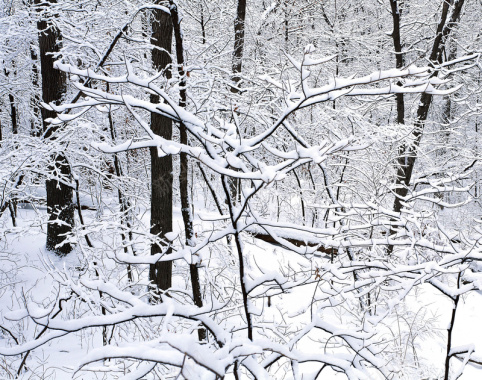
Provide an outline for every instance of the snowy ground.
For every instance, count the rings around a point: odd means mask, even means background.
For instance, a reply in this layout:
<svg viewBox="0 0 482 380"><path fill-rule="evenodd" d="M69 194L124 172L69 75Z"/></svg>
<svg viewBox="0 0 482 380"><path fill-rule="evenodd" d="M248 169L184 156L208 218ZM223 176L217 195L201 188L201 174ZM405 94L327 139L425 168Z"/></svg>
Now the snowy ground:
<svg viewBox="0 0 482 380"><path fill-rule="evenodd" d="M20 233L10 233L2 238L1 244L2 264L1 268L2 282L0 301L0 322L2 326L10 326L12 334L19 337L24 333L24 338L37 335L41 329L30 321L14 324L4 318L9 312L19 308L24 294L30 294L39 304L50 305L57 295L57 288L49 272L53 267L61 269L78 267L80 262L75 253L64 258L60 258L44 250L45 234L38 225ZM97 375L84 372L74 373L82 357L94 347L102 346L102 338L99 330L91 330L69 335L37 349L30 354L27 363L30 372L23 374L20 378L82 379L101 378ZM451 302L429 285L422 285L407 298L407 307L414 313L425 313L425 318L431 320L433 333L414 340L419 360L427 366L433 368L433 379L438 378L442 375L446 346L446 327L449 321L451 310ZM472 292L461 300L457 314L453 346L475 344L475 353L482 352L482 325L479 320L482 313L482 295L476 292ZM275 300L278 309L265 308L266 319L275 318L279 310L286 310L293 314L304 298L312 296L304 287L303 291L283 295ZM255 245L247 243L246 247L259 266L270 265L273 269L273 247L262 242ZM467 366L460 380L473 380L482 378L482 368ZM36 216L32 210L19 209L19 220L26 225L29 220L35 220ZM18 368L22 359L18 358L3 358L0 362L2 366L8 365L12 368ZM345 375L333 372L323 371L323 379L345 379ZM399 321L392 326L393 331L411 329ZM119 374L111 373L105 378L114 378ZM174 225L181 225L179 214ZM452 368L460 365L453 359ZM306 374L313 371L306 365ZM8 334L4 332L3 337L5 341ZM279 257L280 248L276 248ZM259 302L256 306L263 307ZM143 218L149 218L146 213Z"/></svg>

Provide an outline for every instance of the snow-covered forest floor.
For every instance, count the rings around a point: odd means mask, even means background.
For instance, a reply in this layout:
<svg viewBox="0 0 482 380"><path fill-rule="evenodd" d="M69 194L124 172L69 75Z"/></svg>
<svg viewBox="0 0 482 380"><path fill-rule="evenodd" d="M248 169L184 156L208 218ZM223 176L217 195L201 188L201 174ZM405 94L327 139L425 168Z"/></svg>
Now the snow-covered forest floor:
<svg viewBox="0 0 482 380"><path fill-rule="evenodd" d="M76 279L84 272L85 258L79 248L64 258L45 250L45 232L39 222L45 215L45 210L33 210L29 207L18 209L18 226L13 229L7 217L2 219L3 227L10 232L2 239L0 317L3 338L14 344L9 333L22 343L39 335L42 327L27 319L20 322L13 322L8 319L11 312L23 308L26 300L48 308L54 304L58 296L59 288L56 278L58 273L68 274ZM386 327L387 340L400 340L398 347L402 356L407 358L407 366L414 365L407 357L416 357L418 370L428 379L437 379L441 376L446 353L446 333L452 310L451 302L428 283L416 287L409 293ZM20 375L19 379L115 379L127 374L132 368L127 367L123 374L118 365L109 366L108 360L101 369L94 365L83 371L77 371L86 355L94 348L101 348L103 344L102 328L92 328L74 333L52 341L30 352L26 365ZM255 302L262 314L262 320L267 323L286 324L294 330L310 321L305 309L313 295L314 285L308 285L271 298L269 307L266 296ZM482 350L482 328L479 323L482 312L482 295L476 291L463 296L457 311L453 345L458 346L472 346L475 352ZM296 270L297 265L306 265L308 261L282 248L248 237L245 248L251 270L256 271L258 275L274 270ZM4 357L1 365L4 378L11 378L19 367L23 356ZM480 368L467 365L460 379L464 380L477 379L481 376ZM319 352L320 348L314 335L300 342L307 351ZM103 256L102 267L116 273L119 266L113 259ZM292 373L281 366L272 376L277 379L293 379ZM328 317L344 321L354 310L342 309ZM323 379L346 379L346 375L328 369L323 375ZM200 231L208 229L208 222L204 222L196 214L195 223ZM77 310L65 310L64 317L86 312L81 304ZM179 208L175 208L174 225L182 226L182 222ZM317 372L316 367L305 363L302 370L304 374ZM83 216L88 220L99 216L92 211L86 211ZM181 286L186 283L182 278L185 272L181 269L176 272L181 278L176 282ZM146 265L138 268L141 277L147 280ZM406 371L411 374L402 378L417 379L415 371ZM149 221L149 212L145 210L141 215L144 221ZM331 260L328 255L317 260L327 262ZM373 373L373 379L379 378L379 374ZM213 215L202 215L204 220ZM182 233L180 227L174 234Z"/></svg>

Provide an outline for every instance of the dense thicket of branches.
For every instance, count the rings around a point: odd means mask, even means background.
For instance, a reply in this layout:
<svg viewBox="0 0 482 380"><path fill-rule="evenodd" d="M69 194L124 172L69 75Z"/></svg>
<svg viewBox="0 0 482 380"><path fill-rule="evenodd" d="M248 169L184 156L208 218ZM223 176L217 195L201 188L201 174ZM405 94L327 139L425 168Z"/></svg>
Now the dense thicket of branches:
<svg viewBox="0 0 482 380"><path fill-rule="evenodd" d="M0 280L4 293L0 295L0 372L4 378L62 376L70 377L219 379L317 378L384 379L459 378L469 365L480 369L482 358L472 337L454 337L463 297L480 291L481 277L479 156L481 3L467 0L294 1L272 0L165 0L152 3L101 1L28 2L0 0L0 181L0 241L5 265ZM423 292L440 296L437 307L444 308L448 321L433 317ZM444 358L435 362L424 349L425 342L439 342ZM66 345L74 352L60 370L55 361ZM44 361L42 352L56 353ZM42 257L37 260L40 235ZM29 266L42 267L40 275Z"/></svg>

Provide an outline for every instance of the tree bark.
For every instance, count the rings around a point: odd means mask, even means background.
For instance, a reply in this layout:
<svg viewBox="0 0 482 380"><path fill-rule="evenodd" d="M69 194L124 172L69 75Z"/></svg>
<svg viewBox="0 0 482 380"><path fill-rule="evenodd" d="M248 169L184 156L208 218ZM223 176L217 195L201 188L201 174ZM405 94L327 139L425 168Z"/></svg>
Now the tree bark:
<svg viewBox="0 0 482 380"><path fill-rule="evenodd" d="M453 333L458 304L460 299L460 294L458 294L454 297L450 297L453 302L451 317L449 324L447 328L447 342L446 351L445 366L444 380L449 380L450 370L450 362L452 345ZM457 277L457 290L460 289L462 273L459 273Z"/></svg>
<svg viewBox="0 0 482 380"><path fill-rule="evenodd" d="M129 242L132 243L132 227L130 221L130 216L128 215L131 211L130 209L131 207L129 199L125 195L120 185L117 187L118 199L120 208L121 216L121 224L125 226L128 230L127 235L123 232L121 232L121 236L125 254L128 254L127 241L127 237L129 238ZM119 158L119 154L115 153L114 156L114 165L115 173L118 179L121 180L123 173L120 159ZM111 109L109 109L108 116L109 126L112 143L116 143L116 136L113 118ZM132 268L131 264L127 264L127 276L129 281L132 282L133 278ZM110 88L107 82L106 88L106 92L109 92ZM133 248L131 248L134 255L135 255Z"/></svg>
<svg viewBox="0 0 482 380"><path fill-rule="evenodd" d="M441 130L442 134L442 143L443 145L439 152L444 155L447 150L445 145L449 145L451 131L450 131L453 109L452 98L449 94L444 100L442 111L442 126ZM449 49L449 54L446 60L450 61L455 59L457 55L457 47L456 43L452 43Z"/></svg>
<svg viewBox="0 0 482 380"><path fill-rule="evenodd" d="M18 134L18 124L17 109L14 96L13 93L9 93L8 96L10 107L10 115L12 126L12 132L14 135ZM8 78L9 77L10 71L5 68L4 67L4 72L6 77ZM12 62L12 66L16 66L14 62ZM16 75L15 71L13 75Z"/></svg>
<svg viewBox="0 0 482 380"><path fill-rule="evenodd" d="M246 9L246 0L238 0L237 11L234 26L234 48L232 66L232 71L233 75L232 78L234 83L231 87L231 92L234 94L240 94L240 87L242 67L244 46ZM239 203L241 194L240 184L240 180L233 178L229 178L229 186L234 204Z"/></svg>
<svg viewBox="0 0 482 380"><path fill-rule="evenodd" d="M404 65L404 57L403 57L401 40L400 29L401 12L398 0L390 0L391 10L392 10L393 28L392 36L394 44L396 68L402 69ZM405 124L405 120L404 115L405 111L404 98L404 94L398 93L400 94L396 94L397 116L397 124ZM402 84L399 81L398 85Z"/></svg>
<svg viewBox="0 0 482 380"><path fill-rule="evenodd" d="M181 204L181 209L185 230L185 241L187 246L194 246L193 218L191 204L191 200L189 196L189 185L188 180L189 166L188 155L184 152L180 152L180 173L179 177ZM185 108L187 103L186 84L186 73L184 70L184 53L182 33L180 25L180 21L176 5L171 0L171 15L173 24L176 46L176 55L180 80L179 86L180 88L180 96L179 105ZM196 263L190 263L190 272L194 304L199 307L203 306L198 264ZM187 145L188 141L186 124L180 122L180 143ZM206 339L206 329L198 329L198 339L202 341Z"/></svg>
<svg viewBox="0 0 482 380"><path fill-rule="evenodd" d="M12 132L14 134L18 134L17 111L16 105L15 103L15 99L13 95L14 94L9 94L9 99L11 111Z"/></svg>
<svg viewBox="0 0 482 380"><path fill-rule="evenodd" d="M244 48L245 24L246 10L246 0L238 0L237 10L236 17L234 25L235 39L234 46L233 61L232 66L234 87L233 85L230 90L234 93L239 93L239 84L241 80L242 65L242 61Z"/></svg>
<svg viewBox="0 0 482 380"><path fill-rule="evenodd" d="M41 118L41 112L39 108L40 101L39 92L38 94L39 80L38 57L34 47L32 45L30 48L30 54L32 62L32 83L34 94L31 99L31 105L33 112L31 120L31 135L35 137L40 137L41 133L41 130L39 126L39 122Z"/></svg>
<svg viewBox="0 0 482 380"><path fill-rule="evenodd" d="M46 180L47 206L49 217L47 229L47 236L46 247L60 255L68 254L72 249L72 245L64 242L66 235L72 232L74 221L74 208L72 187L66 184L72 180L71 167L64 153L57 153L52 159L52 163L49 168L49 172L56 173L54 178ZM38 23L41 74L42 80L42 95L44 103L59 102L65 92L65 74L53 68L54 58L53 53L58 53L60 50L62 37L60 32L51 21L42 18ZM55 140L55 133L59 127L50 125L45 121L56 116L55 112L42 108L41 112L43 123L43 138ZM37 6L50 3L43 3L39 0L34 0Z"/></svg>
<svg viewBox="0 0 482 380"><path fill-rule="evenodd" d="M413 143L403 145L399 147L399 156L397 160L397 174L395 184L395 197L393 209L397 213L401 211L402 207L402 200L408 193L409 186L416 161L418 148L422 137L425 124L433 98L431 94L423 93L421 97L414 125L414 131L412 135ZM442 63L443 49L448 36L460 18L461 11L465 0L454 0L452 4L447 1L443 1L442 13L440 21L438 25L436 34L429 59L432 62ZM388 248L389 253L394 249L390 245ZM448 12L451 6L453 11ZM392 229L391 234L395 233Z"/></svg>
<svg viewBox="0 0 482 380"><path fill-rule="evenodd" d="M150 148L151 166L151 234L165 240L164 235L172 230L173 164L171 154L160 158L157 147ZM153 10L153 17L151 43L156 47L152 53L153 68L158 71L165 70L166 78L172 78L169 66L171 62L172 28L171 15L161 10ZM158 291L170 288L172 283L172 261L162 261L150 265L149 279L156 286ZM172 120L152 112L151 117L151 130L156 134L168 140L172 140ZM163 242L151 244L151 254L155 255L166 249L167 243ZM151 103L160 103L159 95L151 95L150 99Z"/></svg>
<svg viewBox="0 0 482 380"><path fill-rule="evenodd" d="M202 37L202 44L204 45L206 42L206 28L204 20L204 10L202 2L200 5L200 21Z"/></svg>

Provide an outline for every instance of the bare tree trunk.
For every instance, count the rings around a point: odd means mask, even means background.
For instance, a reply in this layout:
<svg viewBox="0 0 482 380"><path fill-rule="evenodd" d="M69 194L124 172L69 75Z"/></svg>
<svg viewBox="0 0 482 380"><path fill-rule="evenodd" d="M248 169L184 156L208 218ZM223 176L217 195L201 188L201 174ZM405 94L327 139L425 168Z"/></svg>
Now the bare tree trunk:
<svg viewBox="0 0 482 380"><path fill-rule="evenodd" d="M450 125L452 117L452 109L453 107L451 95L447 95L445 99L443 107L442 116L442 133L443 131L442 139L443 143L448 143L450 138ZM451 43L449 50L449 54L447 58L448 61L454 60L457 55L457 47L456 43ZM445 153L445 147L441 148L441 153Z"/></svg>
<svg viewBox="0 0 482 380"><path fill-rule="evenodd" d="M166 233L171 232L172 228L173 164L171 154L160 158L157 147L150 148L151 166L151 233L163 240ZM172 28L171 15L157 8L153 13L153 18L151 42L156 48L152 51L152 58L154 69L158 71L165 70L166 77L170 79L171 75L169 66L171 62ZM160 290L165 290L171 287L172 281L172 261L161 261L150 265L149 280ZM172 120L152 112L151 117L151 130L156 134L168 140L172 140ZM151 248L151 254L155 255L166 249L165 243L152 243ZM159 95L151 95L150 102L159 103Z"/></svg>
<svg viewBox="0 0 482 380"><path fill-rule="evenodd" d="M449 380L450 370L450 362L452 345L453 333L458 304L460 299L460 293L455 296L450 297L453 302L453 305L451 317L449 324L447 328L447 343L446 350L445 367L444 380ZM461 282L462 272L460 272L457 277L457 290L460 289Z"/></svg>
<svg viewBox="0 0 482 380"><path fill-rule="evenodd" d="M288 50L289 48L288 44L289 40L289 15L288 4L286 1L284 4L284 31L285 49Z"/></svg>
<svg viewBox="0 0 482 380"><path fill-rule="evenodd" d="M238 230L237 220L235 217L233 205L236 203L231 198L229 186L227 179L223 174L221 180L227 201L229 213L233 229L234 229L234 240L238 254L240 282L243 300L243 303L247 325L248 340L253 340L253 333L252 316L249 310L249 301L248 297L249 293L247 283L246 284L245 262L243 252L243 248L239 231Z"/></svg>
<svg viewBox="0 0 482 380"><path fill-rule="evenodd" d="M204 8L202 2L200 5L200 21L202 37L202 44L204 45L206 42L206 27L204 19Z"/></svg>
<svg viewBox="0 0 482 380"><path fill-rule="evenodd" d="M394 45L396 68L403 68L404 64L404 57L402 53L402 47L400 31L401 13L400 4L398 0L390 0L393 23L393 28L392 37ZM396 94L396 100L397 122L399 124L405 124L405 111L404 94ZM405 146L402 145L398 150L400 158L405 148ZM388 246L387 253L390 254L393 250L393 246ZM391 226L389 235L395 234L395 229ZM397 204L397 196L395 199L395 204ZM399 81L396 85L402 85ZM397 175L396 182L399 179Z"/></svg>
<svg viewBox="0 0 482 380"><path fill-rule="evenodd" d="M246 0L238 0L237 11L234 26L234 48L232 65L233 81L234 82L230 89L233 94L240 94L240 87L242 67L244 47L245 26L246 10ZM229 178L229 186L234 204L240 201L241 190L240 187L240 181L235 178Z"/></svg>
<svg viewBox="0 0 482 380"><path fill-rule="evenodd" d="M185 230L185 240L187 246L194 246L194 241L193 220L191 200L189 196L189 185L188 180L189 166L188 155L184 152L180 152L180 174L179 178L181 203L181 209ZM186 84L186 73L184 70L184 54L182 33L180 25L180 21L178 13L177 6L171 0L171 14L174 30L176 46L176 54L180 81L179 85L180 89L180 96L179 105L185 108L187 103ZM199 307L203 306L198 264L193 262L190 266L190 272L194 303ZM184 123L180 121L180 142L187 145L188 141L187 134L187 129ZM198 329L198 339L202 341L206 339L206 329Z"/></svg>
<svg viewBox="0 0 482 380"><path fill-rule="evenodd" d="M117 187L118 199L120 208L121 216L121 224L127 228L127 235L123 232L121 232L121 236L124 248L124 253L128 254L127 237L132 244L132 228L129 215L131 206L129 199L125 195L120 185ZM118 153L114 153L114 167L116 175L119 180L122 178L123 174L121 163ZM109 126L111 138L113 143L115 144L116 138L114 123L112 115L112 111L113 110L109 109L108 116ZM132 268L131 264L127 264L127 274L129 281L133 282L133 277ZM110 88L107 82L106 88L106 92L109 92ZM133 248L131 248L134 255L135 255Z"/></svg>
<svg viewBox="0 0 482 380"><path fill-rule="evenodd" d="M65 183L72 181L72 176L70 164L64 154L59 152L55 156L49 170L58 173L55 178L46 180L48 219L46 248L60 255L68 254L72 249L71 243L63 243L67 235L72 232L74 221L74 208L72 187ZM65 74L53 68L54 58L51 53L59 53L62 37L57 27L50 21L43 19L38 22L39 40L43 101L47 103L60 101L65 91ZM43 131L45 139L55 138L54 134L59 127L50 125L45 121L56 116L55 112L42 108ZM39 0L35 0L36 6L48 4Z"/></svg>
<svg viewBox="0 0 482 380"><path fill-rule="evenodd" d="M12 133L14 134L18 134L18 124L17 109L14 94L10 92L8 95L9 102L10 106L10 115L12 127ZM8 78L9 77L10 71L5 68L4 67L4 72L6 77ZM14 62L12 62L12 66L16 66ZM15 71L13 75L16 75Z"/></svg>
<svg viewBox="0 0 482 380"><path fill-rule="evenodd" d="M238 0L238 3L236 17L234 25L235 39L234 46L233 61L232 66L234 86L232 86L231 91L234 93L239 93L239 84L241 80L242 65L244 46L245 27L246 7L246 0Z"/></svg>
<svg viewBox="0 0 482 380"><path fill-rule="evenodd" d="M301 205L302 217L302 224L305 225L306 225L306 212L305 203L303 197L303 191L301 182L297 173L296 174L296 170L293 170L293 173L295 177L297 183L300 190L299 192Z"/></svg>
<svg viewBox="0 0 482 380"><path fill-rule="evenodd" d="M40 100L38 92L39 80L38 57L34 47L31 46L30 51L31 58L32 62L32 85L34 94L31 100L31 104L33 113L31 120L31 132L32 136L40 137L41 133L40 127L38 125L41 115L39 107Z"/></svg>
<svg viewBox="0 0 482 380"><path fill-rule="evenodd" d="M417 157L417 153L423 133L424 127L433 98L433 95L425 93L421 95L414 125L415 127L412 135L413 141L411 144L403 145L399 147L399 155L397 161L397 173L395 185L395 197L393 209L397 213L401 211L402 207L402 199L407 195L413 171ZM444 0L443 5L441 19L438 25L436 34L429 60L432 62L442 62L442 57L444 46L448 36L459 20L462 8L465 0L455 0L450 2ZM388 253L393 252L393 246L388 246ZM390 235L396 232L391 228ZM448 11L452 8L451 12Z"/></svg>
<svg viewBox="0 0 482 380"><path fill-rule="evenodd" d="M15 97L12 90L8 95L8 100L10 105L10 109L11 129L13 135L18 135L18 120L17 107ZM18 200L14 191L11 196L8 206L11 216L13 226L16 227L17 207ZM15 63L13 60L11 64L12 65L14 77L16 77L17 73L15 69ZM4 69L5 77L9 78L10 70ZM18 148L18 144L15 144L15 147ZM21 174L19 178L24 178ZM20 184L22 181L20 179Z"/></svg>
<svg viewBox="0 0 482 380"><path fill-rule="evenodd" d="M14 98L13 94L9 94L9 99L11 112L12 132L14 134L18 134L18 125L17 120L18 122L17 115L17 110L15 102L15 98Z"/></svg>
<svg viewBox="0 0 482 380"><path fill-rule="evenodd" d="M401 38L400 33L400 29L401 11L398 0L390 0L391 10L392 10L393 26L392 38L393 38L395 54L396 64L396 68L402 69L404 65L404 59L402 51ZM396 94L397 116L397 124L405 124L405 119L404 115L405 111L404 99L404 95L400 93L401 94ZM400 85L400 82L397 84Z"/></svg>

